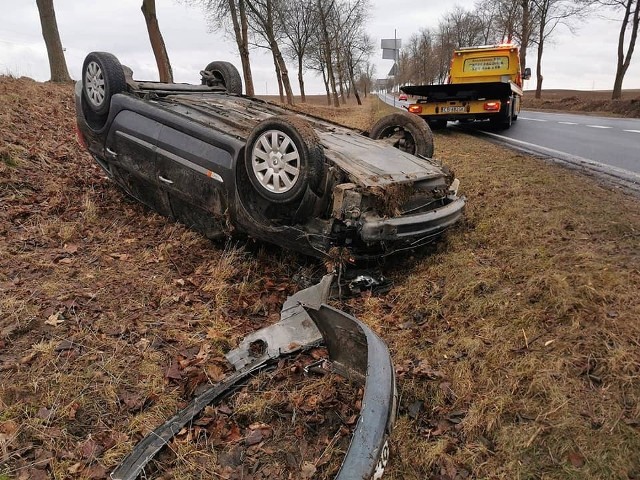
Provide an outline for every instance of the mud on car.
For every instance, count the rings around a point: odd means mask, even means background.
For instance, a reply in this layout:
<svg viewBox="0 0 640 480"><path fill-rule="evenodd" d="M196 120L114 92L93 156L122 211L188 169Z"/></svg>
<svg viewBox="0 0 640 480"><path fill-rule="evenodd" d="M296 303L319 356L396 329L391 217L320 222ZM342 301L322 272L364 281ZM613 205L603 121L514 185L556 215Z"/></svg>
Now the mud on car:
<svg viewBox="0 0 640 480"><path fill-rule="evenodd" d="M106 173L130 195L163 215L177 220L213 239L234 235L245 235L316 257L323 257L334 247L348 247L354 259L373 258L426 244L461 219L465 200L456 194L459 183L448 169L433 159L433 137L427 124L416 116L401 111L382 118L367 132L357 131L314 117L293 112L259 99L242 95L242 81L236 68L228 62L213 61L202 70L202 85L134 81L131 70L122 66L113 54L92 51L83 62L82 79L75 85L78 137Z"/></svg>

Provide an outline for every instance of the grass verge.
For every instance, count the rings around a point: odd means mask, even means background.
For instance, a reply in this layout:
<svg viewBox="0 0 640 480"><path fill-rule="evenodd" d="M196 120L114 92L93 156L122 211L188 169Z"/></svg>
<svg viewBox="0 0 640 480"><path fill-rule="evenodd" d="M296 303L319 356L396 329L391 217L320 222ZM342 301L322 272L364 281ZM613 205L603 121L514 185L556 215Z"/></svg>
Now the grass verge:
<svg viewBox="0 0 640 480"><path fill-rule="evenodd" d="M391 479L458 478L632 478L640 476L640 212L637 199L573 172L457 132L443 131L435 134L436 156L454 168L468 201L465 220L432 249L393 259L384 267L396 286L384 296L363 295L339 305L373 326L391 347L397 370L401 407L387 474ZM298 289L295 278L318 276L323 267L270 248L246 248L212 243L128 200L74 142L72 88L0 77L0 143L20 153L17 168L0 161L0 475L12 478L104 478L141 437L179 409L203 383L221 378L229 371L222 354L248 333L274 321L284 298ZM371 99L361 108L310 107L312 113L364 130L387 109ZM164 474L178 478L197 477L198 456L188 449L177 453L187 466L168 462ZM203 450L210 463L217 449Z"/></svg>

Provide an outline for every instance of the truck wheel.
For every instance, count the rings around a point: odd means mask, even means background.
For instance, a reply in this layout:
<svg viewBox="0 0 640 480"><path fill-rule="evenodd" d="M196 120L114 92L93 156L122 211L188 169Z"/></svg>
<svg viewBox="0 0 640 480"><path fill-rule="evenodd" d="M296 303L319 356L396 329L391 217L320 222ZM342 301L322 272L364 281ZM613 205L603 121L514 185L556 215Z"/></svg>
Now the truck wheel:
<svg viewBox="0 0 640 480"><path fill-rule="evenodd" d="M505 110L494 116L490 120L491 124L496 128L505 130L510 128L512 124L513 119L512 110L512 104L511 102Z"/></svg>
<svg viewBox="0 0 640 480"><path fill-rule="evenodd" d="M213 82L220 84L226 88L227 92L234 94L242 94L242 81L239 73L236 67L229 62L223 61L215 61L210 63L205 67L204 72L209 74L212 78ZM210 82L203 73L202 84L210 84Z"/></svg>
<svg viewBox="0 0 640 480"><path fill-rule="evenodd" d="M116 94L126 90L126 83L124 73L122 66L116 57L110 53L102 52L91 52L86 57L83 64L82 75L82 94L90 111L98 115L103 115L109 112L111 97Z"/></svg>
<svg viewBox="0 0 640 480"><path fill-rule="evenodd" d="M433 136L431 130L425 121L413 114L402 112L388 115L382 118L375 123L371 129L369 136L375 140L383 139L402 151L418 156L422 156L432 158L434 150Z"/></svg>
<svg viewBox="0 0 640 480"><path fill-rule="evenodd" d="M309 123L293 115L282 115L269 118L259 123L249 135L244 158L246 170L251 183L258 194L270 202L279 204L293 202L302 197L308 187L315 191L321 183L321 175L325 159L322 145L317 135Z"/></svg>

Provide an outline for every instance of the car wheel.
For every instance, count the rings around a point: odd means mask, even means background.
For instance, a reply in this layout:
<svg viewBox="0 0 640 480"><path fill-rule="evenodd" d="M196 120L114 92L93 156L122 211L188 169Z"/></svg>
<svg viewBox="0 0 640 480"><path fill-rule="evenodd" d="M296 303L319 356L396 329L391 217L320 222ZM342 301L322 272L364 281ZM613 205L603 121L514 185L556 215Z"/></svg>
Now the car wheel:
<svg viewBox="0 0 640 480"><path fill-rule="evenodd" d="M82 75L82 94L90 111L98 115L105 115L109 110L112 96L126 90L126 82L123 69L119 61L114 55L104 52L91 52L86 57L83 64Z"/></svg>
<svg viewBox="0 0 640 480"><path fill-rule="evenodd" d="M241 77L236 67L231 63L224 61L214 61L207 65L204 70L212 74L215 80L223 85L229 93L236 94L242 94L242 82ZM202 83L206 83L205 78Z"/></svg>
<svg viewBox="0 0 640 480"><path fill-rule="evenodd" d="M293 202L299 199L309 187L315 191L320 183L324 160L324 152L319 138L309 123L293 115L282 115L272 117L259 123L249 136L245 153L245 167L250 181L257 193L265 199L278 204Z"/></svg>
<svg viewBox="0 0 640 480"><path fill-rule="evenodd" d="M416 115L400 112L385 116L376 122L371 129L369 136L374 140L383 139L391 140L396 148L406 152L417 156L432 157L434 151L433 136L431 130L425 121Z"/></svg>

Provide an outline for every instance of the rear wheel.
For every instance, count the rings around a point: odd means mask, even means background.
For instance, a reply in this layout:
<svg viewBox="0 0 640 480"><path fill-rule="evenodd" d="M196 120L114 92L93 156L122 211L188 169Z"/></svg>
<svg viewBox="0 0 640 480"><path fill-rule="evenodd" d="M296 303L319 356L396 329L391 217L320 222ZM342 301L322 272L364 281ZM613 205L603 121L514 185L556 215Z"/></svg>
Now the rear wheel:
<svg viewBox="0 0 640 480"><path fill-rule="evenodd" d="M214 61L207 65L204 70L202 82L204 84L212 84L216 83L222 85L229 93L238 94L242 94L242 81L239 73L236 67L229 62L223 61Z"/></svg>
<svg viewBox="0 0 640 480"><path fill-rule="evenodd" d="M320 141L310 124L294 115L281 115L272 117L259 123L249 136L245 153L245 167L251 184L259 195L270 202L279 204L293 202L301 198L309 186L314 191L320 183L324 159L324 152Z"/></svg>
<svg viewBox="0 0 640 480"><path fill-rule="evenodd" d="M508 129L511 127L513 120L513 100L498 114L490 119L491 123L498 129Z"/></svg>
<svg viewBox="0 0 640 480"><path fill-rule="evenodd" d="M433 135L427 123L418 116L408 113L400 112L385 116L372 126L369 137L375 140L383 139L391 143L395 147L403 151L417 156L432 157L434 150Z"/></svg>
<svg viewBox="0 0 640 480"><path fill-rule="evenodd" d="M126 84L124 72L122 66L116 57L110 53L102 52L92 52L87 55L83 64L82 75L82 94L90 111L97 115L105 115L109 110L112 96L126 90Z"/></svg>

